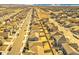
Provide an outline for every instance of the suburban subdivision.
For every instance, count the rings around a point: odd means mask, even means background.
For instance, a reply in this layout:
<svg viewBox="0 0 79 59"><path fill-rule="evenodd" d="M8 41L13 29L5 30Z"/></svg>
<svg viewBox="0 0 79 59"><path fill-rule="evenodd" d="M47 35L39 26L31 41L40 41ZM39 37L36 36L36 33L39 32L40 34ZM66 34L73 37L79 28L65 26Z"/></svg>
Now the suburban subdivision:
<svg viewBox="0 0 79 59"><path fill-rule="evenodd" d="M0 5L0 55L79 55L79 6L43 6L27 5Z"/></svg>

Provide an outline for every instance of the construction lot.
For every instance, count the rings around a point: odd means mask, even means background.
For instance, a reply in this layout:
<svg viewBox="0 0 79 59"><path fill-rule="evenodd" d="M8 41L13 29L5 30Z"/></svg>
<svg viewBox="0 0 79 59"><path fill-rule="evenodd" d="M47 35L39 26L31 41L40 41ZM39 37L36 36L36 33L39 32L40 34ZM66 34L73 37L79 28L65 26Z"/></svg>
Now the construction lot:
<svg viewBox="0 0 79 59"><path fill-rule="evenodd" d="M35 6L28 6L30 7L26 7L20 8L22 7L14 8L0 8L0 54L3 55L79 55L79 7L65 7L59 6L61 7L52 6L54 7Z"/></svg>

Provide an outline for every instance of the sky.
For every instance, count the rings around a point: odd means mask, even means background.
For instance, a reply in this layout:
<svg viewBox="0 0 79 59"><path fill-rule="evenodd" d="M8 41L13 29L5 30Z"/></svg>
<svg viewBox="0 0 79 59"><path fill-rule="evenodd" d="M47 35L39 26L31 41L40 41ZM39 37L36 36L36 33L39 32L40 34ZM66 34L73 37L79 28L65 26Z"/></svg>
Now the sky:
<svg viewBox="0 0 79 59"><path fill-rule="evenodd" d="M79 1L77 0L0 0L0 4L79 4Z"/></svg>

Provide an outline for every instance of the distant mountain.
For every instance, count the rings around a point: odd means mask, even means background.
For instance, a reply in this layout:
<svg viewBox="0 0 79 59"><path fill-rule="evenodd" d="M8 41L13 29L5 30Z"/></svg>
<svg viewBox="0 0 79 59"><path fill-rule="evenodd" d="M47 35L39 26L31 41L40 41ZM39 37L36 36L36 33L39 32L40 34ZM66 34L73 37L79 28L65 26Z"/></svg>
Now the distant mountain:
<svg viewBox="0 0 79 59"><path fill-rule="evenodd" d="M79 6L79 4L54 4L51 6Z"/></svg>
<svg viewBox="0 0 79 59"><path fill-rule="evenodd" d="M79 4L33 4L33 6L79 6Z"/></svg>
<svg viewBox="0 0 79 59"><path fill-rule="evenodd" d="M33 6L52 6L52 4L33 4Z"/></svg>
<svg viewBox="0 0 79 59"><path fill-rule="evenodd" d="M79 6L79 4L34 4L30 5L24 4L0 4L0 7L21 7L34 6Z"/></svg>

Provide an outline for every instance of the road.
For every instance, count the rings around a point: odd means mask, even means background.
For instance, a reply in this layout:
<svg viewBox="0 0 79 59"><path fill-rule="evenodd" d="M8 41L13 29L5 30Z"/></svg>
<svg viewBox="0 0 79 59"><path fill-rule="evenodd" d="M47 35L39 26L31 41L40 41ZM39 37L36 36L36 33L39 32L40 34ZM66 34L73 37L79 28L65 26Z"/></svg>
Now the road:
<svg viewBox="0 0 79 59"><path fill-rule="evenodd" d="M7 53L8 55L21 55L23 53L22 51L23 51L24 48L27 40L25 38L28 38L24 36L28 36L27 32L29 31L29 29L28 26L31 26L29 24L31 20L31 18L33 21L34 19L32 18L32 16L36 16L37 17L37 20L43 20L43 19L48 19L49 21L48 21L49 23L53 23L58 28L58 31L61 31L63 36L64 35L67 40L68 40L68 45L69 43L72 44L72 43L77 43L78 46L79 46L79 43L78 42L79 42L79 40L73 36L73 33L70 30L64 27L65 27L58 23L55 19L50 18L49 12L47 12L43 10L41 8L34 8L34 10L36 11L36 14L31 13L33 12L33 8L32 8L28 11L26 18L25 18L21 28L20 28L20 30L19 30L19 35L17 35L17 38L15 38L13 44L12 44L10 51L8 51L8 53ZM46 32L44 28L46 28L47 31L49 31L47 30L47 27L44 27L44 24L40 21L41 28L42 27L43 31L45 33L45 36L47 40L46 40L47 42L46 43L47 43L47 45L49 46L50 49L49 49L52 53L51 54L55 54L55 51L57 52L56 54L58 54L58 52L55 50L55 48L52 48L53 47L53 44L51 44L51 42L49 41L50 40L49 37L51 37L49 33L47 35ZM45 47L46 47L44 50L44 51L49 51L46 48L49 48L45 45ZM45 39L40 39L40 41ZM23 42L25 42L24 44ZM49 37L48 36L49 35ZM54 42L52 41L52 42ZM28 29L28 30L27 29ZM27 34L27 35L26 34ZM39 52L40 52L40 51Z"/></svg>
<svg viewBox="0 0 79 59"><path fill-rule="evenodd" d="M28 15L26 16L24 24L22 26L21 30L20 29L19 36L17 37L17 39L15 39L15 42L13 43L13 45L9 53L8 53L8 55L19 55L20 54L20 50L23 45L23 41L25 37L24 36L27 33L25 31L27 29L27 26L26 25L28 25L28 23L25 22L28 22L29 20L31 20L32 10L31 10L28 12ZM28 21L27 20L28 20Z"/></svg>
<svg viewBox="0 0 79 59"><path fill-rule="evenodd" d="M73 36L73 33L68 29L67 29L63 26L62 26L57 22L53 19L52 19L48 16L50 22L51 22L56 26L58 27L58 30L63 32L64 36L68 39L69 43L77 43L79 47L79 40ZM44 16L44 14L47 15L47 13L43 10L39 8L39 10L37 7L36 11L37 10L39 18L42 19L40 18L44 18L46 17L41 17L42 15L41 16L42 12ZM40 14L40 12L41 12L41 13Z"/></svg>
<svg viewBox="0 0 79 59"><path fill-rule="evenodd" d="M13 16L18 14L19 12L23 11L23 9L19 10L17 8L16 12L6 15L5 15L1 17L0 16L0 20L4 22L4 20L8 19ZM4 25L2 24L1 24L0 27Z"/></svg>

